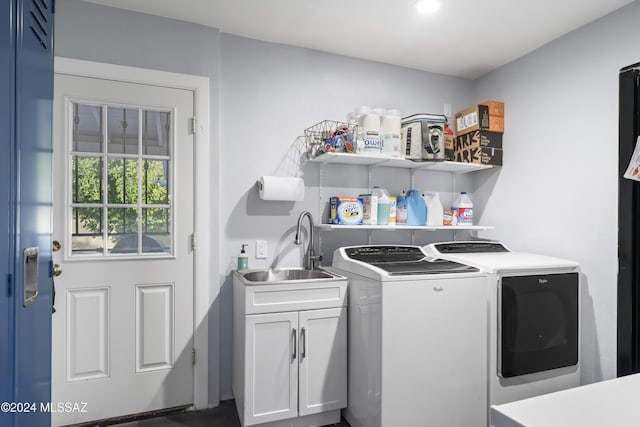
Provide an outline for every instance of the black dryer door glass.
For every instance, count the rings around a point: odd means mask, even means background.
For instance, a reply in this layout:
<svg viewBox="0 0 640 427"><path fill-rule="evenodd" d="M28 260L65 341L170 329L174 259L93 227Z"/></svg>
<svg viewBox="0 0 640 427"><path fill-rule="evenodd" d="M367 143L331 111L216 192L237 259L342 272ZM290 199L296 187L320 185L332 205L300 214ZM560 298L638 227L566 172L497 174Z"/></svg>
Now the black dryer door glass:
<svg viewBox="0 0 640 427"><path fill-rule="evenodd" d="M574 365L578 364L578 273L555 274L503 277L501 289L499 341L500 345L498 363L501 376L507 378Z"/></svg>

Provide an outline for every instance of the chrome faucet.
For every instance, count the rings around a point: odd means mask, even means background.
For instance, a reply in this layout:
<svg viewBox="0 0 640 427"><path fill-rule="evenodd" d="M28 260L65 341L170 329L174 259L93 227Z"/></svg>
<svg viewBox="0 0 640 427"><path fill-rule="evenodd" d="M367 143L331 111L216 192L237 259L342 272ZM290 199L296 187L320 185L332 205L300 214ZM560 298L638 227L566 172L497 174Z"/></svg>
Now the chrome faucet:
<svg viewBox="0 0 640 427"><path fill-rule="evenodd" d="M297 246L302 244L301 233L301 227L304 217L307 217L309 221L309 240L305 258L305 262L304 269L314 270L316 262L322 261L322 257L320 254L316 255L313 247L314 245L314 225L313 218L310 212L306 211L303 211L298 218L295 238L294 242Z"/></svg>

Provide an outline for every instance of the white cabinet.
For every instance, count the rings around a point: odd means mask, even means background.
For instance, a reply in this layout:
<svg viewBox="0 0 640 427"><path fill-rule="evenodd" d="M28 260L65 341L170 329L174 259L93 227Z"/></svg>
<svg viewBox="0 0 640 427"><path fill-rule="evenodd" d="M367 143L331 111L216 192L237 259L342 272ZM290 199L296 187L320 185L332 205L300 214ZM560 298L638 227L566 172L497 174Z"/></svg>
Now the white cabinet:
<svg viewBox="0 0 640 427"><path fill-rule="evenodd" d="M299 312L299 329L300 333L299 348L299 415L307 415L347 407L347 308L335 308L334 309L312 310Z"/></svg>
<svg viewBox="0 0 640 427"><path fill-rule="evenodd" d="M245 284L240 274L234 272L234 338L233 386L239 417L243 426L263 424L270 427L283 426L294 426L298 427L331 424L340 422L340 409L347 406L347 334L346 279L342 278L319 283L304 283L251 286Z"/></svg>
<svg viewBox="0 0 640 427"><path fill-rule="evenodd" d="M245 374L248 381L245 381L245 396L244 425L252 425L271 421L296 417L297 409L298 363L296 359L297 353L296 345L298 325L298 312L293 312L245 316L246 342Z"/></svg>

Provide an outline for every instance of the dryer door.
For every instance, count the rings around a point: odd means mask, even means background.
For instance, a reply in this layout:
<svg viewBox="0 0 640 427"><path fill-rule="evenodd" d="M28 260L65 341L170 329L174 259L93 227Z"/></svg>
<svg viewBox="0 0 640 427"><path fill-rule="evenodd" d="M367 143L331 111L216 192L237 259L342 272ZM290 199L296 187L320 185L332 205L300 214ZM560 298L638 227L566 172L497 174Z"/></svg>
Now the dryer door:
<svg viewBox="0 0 640 427"><path fill-rule="evenodd" d="M507 378L575 365L578 363L578 325L579 321L578 304L579 299L578 288L578 272L571 273L516 276L502 277L499 291L498 318L498 372L503 378Z"/></svg>

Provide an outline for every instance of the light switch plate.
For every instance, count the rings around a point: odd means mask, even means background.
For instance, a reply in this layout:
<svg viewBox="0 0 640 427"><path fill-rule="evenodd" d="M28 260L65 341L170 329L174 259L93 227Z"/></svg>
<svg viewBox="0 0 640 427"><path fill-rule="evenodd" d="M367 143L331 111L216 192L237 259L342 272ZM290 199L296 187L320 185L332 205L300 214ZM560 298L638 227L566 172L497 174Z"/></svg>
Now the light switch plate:
<svg viewBox="0 0 640 427"><path fill-rule="evenodd" d="M255 255L256 259L266 259L267 257L268 245L266 240L256 240L255 251Z"/></svg>

